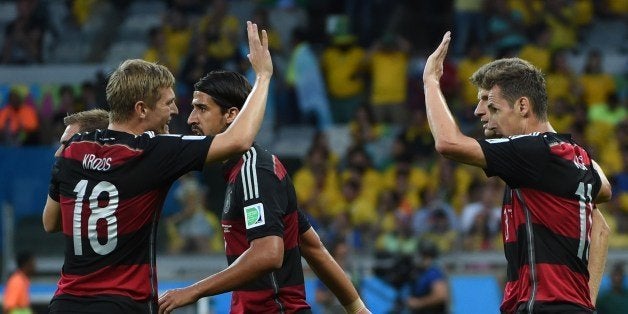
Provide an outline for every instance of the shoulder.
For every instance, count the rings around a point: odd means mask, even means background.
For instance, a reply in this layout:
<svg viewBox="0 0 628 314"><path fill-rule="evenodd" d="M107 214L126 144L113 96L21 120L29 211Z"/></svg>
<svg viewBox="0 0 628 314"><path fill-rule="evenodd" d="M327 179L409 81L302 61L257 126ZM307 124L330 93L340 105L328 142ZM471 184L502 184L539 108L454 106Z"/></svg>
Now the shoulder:
<svg viewBox="0 0 628 314"><path fill-rule="evenodd" d="M209 136L190 135L176 134L157 134L152 131L148 131L135 138L138 142L147 143L173 144L189 144L200 143L213 140L213 137Z"/></svg>
<svg viewBox="0 0 628 314"><path fill-rule="evenodd" d="M247 151L241 156L245 164L249 164L258 169L272 169L273 159L274 159L274 155L262 147L258 146L259 145L254 145Z"/></svg>
<svg viewBox="0 0 628 314"><path fill-rule="evenodd" d="M515 135L507 137L501 138L484 139L478 140L481 145L494 146L502 146L507 145L512 146L515 148L524 148L531 145L543 145L545 146L555 139L554 133L541 133L535 132L530 134Z"/></svg>
<svg viewBox="0 0 628 314"><path fill-rule="evenodd" d="M250 167L255 168L257 172L271 174L281 180L287 175L287 171L283 164L278 157L265 149L255 144L253 147L243 154L243 169Z"/></svg>

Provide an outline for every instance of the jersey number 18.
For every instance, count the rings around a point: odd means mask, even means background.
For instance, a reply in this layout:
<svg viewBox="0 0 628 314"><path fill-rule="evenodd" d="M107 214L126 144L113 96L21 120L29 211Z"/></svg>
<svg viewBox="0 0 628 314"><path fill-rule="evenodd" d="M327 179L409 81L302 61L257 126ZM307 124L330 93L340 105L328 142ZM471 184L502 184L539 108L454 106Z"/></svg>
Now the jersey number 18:
<svg viewBox="0 0 628 314"><path fill-rule="evenodd" d="M105 255L113 251L117 244L117 219L115 215L119 199L117 188L109 182L105 181L100 181L92 190L88 200L91 213L88 218L87 225L87 237L94 252L101 255ZM88 180L80 180L73 190L77 193L74 209L73 218L73 235L74 251L75 255L83 255L82 230L82 211L83 203L87 190ZM101 244L98 238L97 224L100 219L106 220L106 234L107 238L104 244ZM104 192L108 195L108 200L99 200L99 196Z"/></svg>

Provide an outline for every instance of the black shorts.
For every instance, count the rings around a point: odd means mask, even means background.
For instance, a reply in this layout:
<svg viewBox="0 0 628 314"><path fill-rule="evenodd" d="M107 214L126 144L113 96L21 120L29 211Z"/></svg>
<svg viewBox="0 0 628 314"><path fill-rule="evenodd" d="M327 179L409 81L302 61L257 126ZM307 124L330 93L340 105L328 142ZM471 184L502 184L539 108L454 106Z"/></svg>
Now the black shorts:
<svg viewBox="0 0 628 314"><path fill-rule="evenodd" d="M572 303L558 302L536 302L534 305L533 314L589 314L595 313L595 311L580 306ZM528 313L527 308L527 303L521 303L518 307L516 313L519 314L524 314Z"/></svg>
<svg viewBox="0 0 628 314"><path fill-rule="evenodd" d="M117 296L105 296L83 297L78 297L66 295L54 296L50 303L49 308L49 314L58 314L65 313L69 314L78 313L94 314L117 313L127 313L148 314L157 313L157 305L152 302L137 302L127 297Z"/></svg>

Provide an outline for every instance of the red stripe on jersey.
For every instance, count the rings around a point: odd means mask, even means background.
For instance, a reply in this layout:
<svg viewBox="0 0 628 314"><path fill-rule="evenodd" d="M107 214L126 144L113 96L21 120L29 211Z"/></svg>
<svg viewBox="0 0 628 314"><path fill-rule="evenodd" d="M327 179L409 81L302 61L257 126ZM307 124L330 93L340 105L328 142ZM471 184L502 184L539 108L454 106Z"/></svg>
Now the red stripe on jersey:
<svg viewBox="0 0 628 314"><path fill-rule="evenodd" d="M225 241L229 245L226 245L226 255L228 256L233 255L238 256L244 253L250 246L246 237L246 230L243 221L230 221L224 220L221 222L223 229L223 234Z"/></svg>
<svg viewBox="0 0 628 314"><path fill-rule="evenodd" d="M574 303L587 308L593 308L590 299L588 283L588 279L582 274L575 273L565 266L552 264L536 264L537 292L535 302L567 302ZM515 312L519 303L528 301L530 297L530 278L529 265L524 265L519 271L519 280L506 283L503 300L500 309L504 312L511 313Z"/></svg>
<svg viewBox="0 0 628 314"><path fill-rule="evenodd" d="M88 166L89 169L103 169L109 165L112 167L123 164L128 160L136 157L142 154L144 150L134 149L126 145L118 144L111 145L109 144L102 145L95 142L81 141L83 142L73 142L62 152L62 157L78 161L84 164L83 168L86 168L85 164L91 162L91 167ZM90 159L89 155L93 155L94 159ZM103 168L97 167L101 164Z"/></svg>
<svg viewBox="0 0 628 314"><path fill-rule="evenodd" d="M237 164L231 168L227 174L225 176L225 181L226 179L228 183L233 183L235 182L240 171L243 163L245 161L241 158L240 158Z"/></svg>
<svg viewBox="0 0 628 314"><path fill-rule="evenodd" d="M120 201L114 213L117 223L117 231L118 235L122 235L134 232L147 224L152 223L153 215L155 211L160 211L167 195L167 188L148 191L130 199ZM62 213L62 227L63 233L69 236L73 236L73 228L75 199L64 196L60 196L60 200ZM89 207L90 203L88 199L84 197L81 215L81 228L83 236L87 234L87 226L91 211ZM101 206L106 206L108 205L105 201Z"/></svg>
<svg viewBox="0 0 628 314"><path fill-rule="evenodd" d="M140 265L122 265L105 267L93 273L76 275L62 273L61 278L58 283L58 288L54 295L68 294L81 297L100 295L120 295L129 297L134 300L144 302L150 299L151 295L151 288L146 279L150 277L150 267L147 263Z"/></svg>
<svg viewBox="0 0 628 314"><path fill-rule="evenodd" d="M284 249L286 251L295 247L298 245L298 218L297 211L293 211L293 212L283 217L283 223L285 228L284 233Z"/></svg>
<svg viewBox="0 0 628 314"><path fill-rule="evenodd" d="M566 160L572 161L576 163L577 165L582 164L588 167L591 163L589 156L585 150L581 147L573 144L564 142L561 142L556 144L550 145L550 153Z"/></svg>
<svg viewBox="0 0 628 314"><path fill-rule="evenodd" d="M305 292L304 285L294 285L296 286L283 287L279 289L279 296L275 295L274 290L270 289L254 291L234 291L232 294L231 313L279 313L281 304L284 313L294 313L300 310L309 309L310 307L305 300Z"/></svg>
<svg viewBox="0 0 628 314"><path fill-rule="evenodd" d="M536 224L543 225L556 234L577 239L581 236L580 231L581 220L580 209L581 204L578 200L564 198L548 193L533 189L521 188L522 195L531 211L532 222ZM590 225L591 209L589 204L583 203L584 208L585 230L590 230Z"/></svg>
<svg viewBox="0 0 628 314"><path fill-rule="evenodd" d="M272 155L273 162L274 168L274 172L277 177L281 180L286 176L287 172L285 168L278 158L274 155Z"/></svg>
<svg viewBox="0 0 628 314"><path fill-rule="evenodd" d="M567 266L550 264L537 264L536 267L538 274L537 279L539 288L537 294L537 300L544 302L561 302L568 301L587 308L593 308L590 299L590 292L588 284L588 278L583 274L576 273L570 270Z"/></svg>

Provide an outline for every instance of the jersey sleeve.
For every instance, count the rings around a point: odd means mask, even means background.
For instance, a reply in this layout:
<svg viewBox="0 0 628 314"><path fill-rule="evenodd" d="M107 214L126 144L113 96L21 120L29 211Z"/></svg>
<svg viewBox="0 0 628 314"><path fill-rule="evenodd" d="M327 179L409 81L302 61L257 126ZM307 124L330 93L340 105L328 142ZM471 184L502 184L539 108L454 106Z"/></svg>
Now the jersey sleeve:
<svg viewBox="0 0 628 314"><path fill-rule="evenodd" d="M602 187L602 180L600 175L597 170L596 171L592 164L591 167L591 171L594 178L594 181L592 189L592 198L594 201L597 197Z"/></svg>
<svg viewBox="0 0 628 314"><path fill-rule="evenodd" d="M525 135L506 138L494 139L478 140L484 154L487 166L484 170L489 177L493 176L497 176L504 180L511 188L516 188L536 182L541 178L543 171L548 163L550 158L549 149L544 140L542 135Z"/></svg>
<svg viewBox="0 0 628 314"><path fill-rule="evenodd" d="M153 171L159 171L164 178L169 181L174 181L182 175L190 171L195 170L199 171L203 169L209 148L213 140L213 137L203 136L162 135L161 135L159 135L148 140L149 142L150 156L157 157L149 163L148 167L154 167Z"/></svg>
<svg viewBox="0 0 628 314"><path fill-rule="evenodd" d="M309 220L301 208L297 208L298 216L298 223L299 231L298 229L299 235L300 235L304 233L310 229L312 227L309 221Z"/></svg>
<svg viewBox="0 0 628 314"><path fill-rule="evenodd" d="M49 186L49 190L48 195L54 200L58 202L60 201L60 193L58 175L60 170L59 165L59 158L55 158L55 162L53 165L51 172L51 178Z"/></svg>
<svg viewBox="0 0 628 314"><path fill-rule="evenodd" d="M283 220L288 202L284 188L279 179L273 172L268 169L248 166L246 161L240 173L242 185L243 205L243 215L245 224L247 240L250 242L258 238L275 235L283 238L285 226Z"/></svg>

